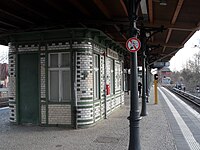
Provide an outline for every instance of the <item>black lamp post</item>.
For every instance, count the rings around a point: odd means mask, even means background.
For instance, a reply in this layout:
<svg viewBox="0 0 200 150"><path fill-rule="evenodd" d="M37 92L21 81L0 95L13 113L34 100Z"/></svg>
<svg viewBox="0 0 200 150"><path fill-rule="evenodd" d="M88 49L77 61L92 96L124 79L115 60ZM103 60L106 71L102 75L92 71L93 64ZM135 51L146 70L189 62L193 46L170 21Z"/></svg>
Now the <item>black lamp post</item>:
<svg viewBox="0 0 200 150"><path fill-rule="evenodd" d="M138 79L137 60L137 52L133 52L132 54L131 52L131 81L131 94L130 113L130 118L129 116L130 124L130 131L129 146L128 150L140 150L141 148L140 144L139 129L139 122L140 118L139 111L138 90ZM136 37L137 35L139 30L136 27L136 23L137 15L136 17L137 9L137 2L139 1L133 0L129 0L128 6L129 10L128 9L130 24L130 37Z"/></svg>
<svg viewBox="0 0 200 150"><path fill-rule="evenodd" d="M142 88L142 107L141 114L139 115L144 116L148 115L147 114L146 107L146 93L147 95L146 90L146 82L145 77L146 77L145 73L145 69L147 69L146 66L146 60L145 56L146 57L145 53L146 49L146 34L144 29L142 27L141 32L141 43L142 47L141 45L142 55L142 85L143 83Z"/></svg>

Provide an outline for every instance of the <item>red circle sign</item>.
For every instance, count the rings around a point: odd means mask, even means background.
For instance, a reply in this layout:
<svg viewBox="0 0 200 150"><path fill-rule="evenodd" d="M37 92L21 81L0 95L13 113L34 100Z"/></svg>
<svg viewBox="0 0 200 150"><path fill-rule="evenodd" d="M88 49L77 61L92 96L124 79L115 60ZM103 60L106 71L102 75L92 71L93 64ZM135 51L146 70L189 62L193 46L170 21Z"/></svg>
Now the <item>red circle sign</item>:
<svg viewBox="0 0 200 150"><path fill-rule="evenodd" d="M131 37L133 38L129 38L126 43L126 48L131 52L135 52L139 50L141 46L141 44L140 40L135 37Z"/></svg>

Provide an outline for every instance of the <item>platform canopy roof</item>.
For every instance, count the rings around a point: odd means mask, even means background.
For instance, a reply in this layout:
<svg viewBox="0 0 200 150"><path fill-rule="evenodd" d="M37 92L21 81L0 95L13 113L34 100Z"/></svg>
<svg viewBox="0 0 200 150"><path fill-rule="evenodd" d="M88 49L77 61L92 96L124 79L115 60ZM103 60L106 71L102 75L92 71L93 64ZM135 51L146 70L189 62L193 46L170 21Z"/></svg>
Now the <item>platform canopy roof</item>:
<svg viewBox="0 0 200 150"><path fill-rule="evenodd" d="M120 43L125 48L125 43L129 37L129 24L127 7L128 9L128 0L0 0L0 43L6 45L5 37L14 33L57 29L70 28L93 28L101 30L103 32L116 42ZM141 0L138 11L139 17L137 23L137 27L141 30L141 26L151 32L146 35L152 35L147 42L148 48L148 62L151 64L156 61L169 61L171 58L200 27L200 4L199 0ZM165 27L163 31L159 32L161 26ZM138 56L140 56L142 52L138 52ZM154 34L155 32L159 33Z"/></svg>

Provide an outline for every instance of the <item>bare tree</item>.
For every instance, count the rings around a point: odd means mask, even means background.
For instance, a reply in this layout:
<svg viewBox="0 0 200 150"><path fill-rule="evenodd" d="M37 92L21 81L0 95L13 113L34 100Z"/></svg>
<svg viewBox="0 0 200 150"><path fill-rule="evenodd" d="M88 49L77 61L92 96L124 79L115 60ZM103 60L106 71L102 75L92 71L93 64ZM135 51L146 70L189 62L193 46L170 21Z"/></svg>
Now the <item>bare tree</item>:
<svg viewBox="0 0 200 150"><path fill-rule="evenodd" d="M8 74L8 63L7 65L8 61L8 52L4 50L0 50L0 81L3 80L5 80L7 78Z"/></svg>
<svg viewBox="0 0 200 150"><path fill-rule="evenodd" d="M192 57L194 58L187 61L185 66L184 69L183 69L179 72L174 72L173 75L174 78L173 79L175 83L180 83L180 78L182 78L182 82L185 86L187 91L194 92L195 90L197 85L200 85L200 52L196 54Z"/></svg>

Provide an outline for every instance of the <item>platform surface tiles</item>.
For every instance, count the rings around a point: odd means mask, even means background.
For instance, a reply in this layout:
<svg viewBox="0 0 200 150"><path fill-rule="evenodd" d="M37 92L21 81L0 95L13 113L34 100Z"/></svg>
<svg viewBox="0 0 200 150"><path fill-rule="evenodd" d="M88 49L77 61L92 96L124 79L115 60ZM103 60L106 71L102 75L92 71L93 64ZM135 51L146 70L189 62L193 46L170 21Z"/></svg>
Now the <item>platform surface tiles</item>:
<svg viewBox="0 0 200 150"><path fill-rule="evenodd" d="M129 123L127 119L129 115L129 95L125 94L125 105L117 109L106 119L99 122L94 126L88 128L75 130L76 129L67 129L63 127L50 127L30 126L14 125L9 122L9 112L8 108L0 108L0 150L127 150L129 142ZM148 104L147 102L147 109L148 115L144 117L140 120L140 142L142 150L200 150L200 115L190 107L183 102L177 97L165 88L161 87L157 88L159 92L158 97L158 104L154 105L154 97L153 86L152 89ZM141 108L141 99L139 99L140 110Z"/></svg>

